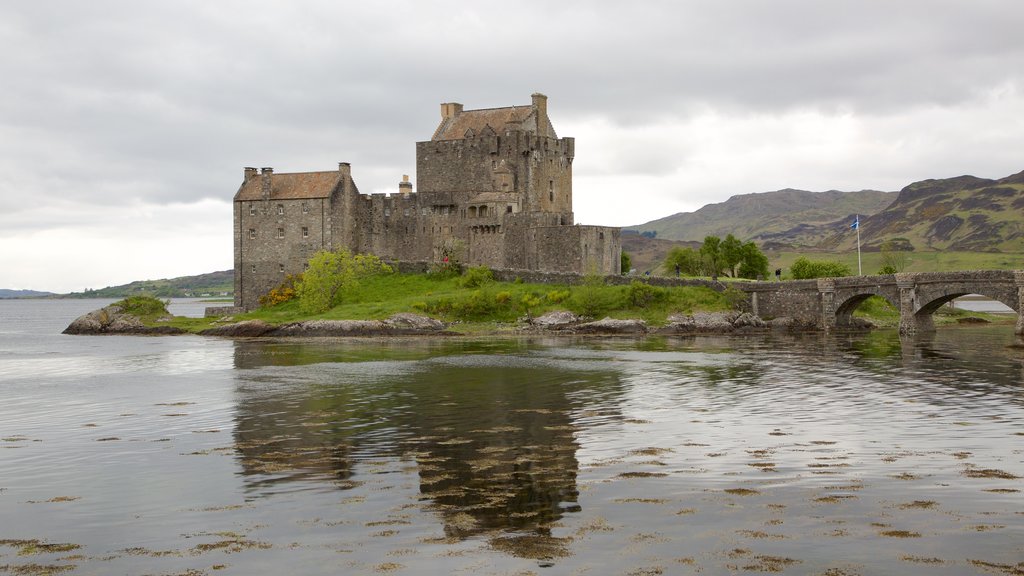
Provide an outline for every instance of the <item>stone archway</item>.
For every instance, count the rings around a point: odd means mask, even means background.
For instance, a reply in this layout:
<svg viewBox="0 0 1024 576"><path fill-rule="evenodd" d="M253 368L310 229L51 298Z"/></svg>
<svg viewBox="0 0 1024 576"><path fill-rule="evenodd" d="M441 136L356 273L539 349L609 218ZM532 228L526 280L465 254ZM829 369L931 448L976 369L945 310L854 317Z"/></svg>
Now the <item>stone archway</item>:
<svg viewBox="0 0 1024 576"><path fill-rule="evenodd" d="M898 301L894 302L892 298L884 293L868 292L863 292L848 297L836 307L835 314L835 327L841 329L855 326L853 313L866 301L872 297L877 296L883 299L893 307L897 312L900 309Z"/></svg>

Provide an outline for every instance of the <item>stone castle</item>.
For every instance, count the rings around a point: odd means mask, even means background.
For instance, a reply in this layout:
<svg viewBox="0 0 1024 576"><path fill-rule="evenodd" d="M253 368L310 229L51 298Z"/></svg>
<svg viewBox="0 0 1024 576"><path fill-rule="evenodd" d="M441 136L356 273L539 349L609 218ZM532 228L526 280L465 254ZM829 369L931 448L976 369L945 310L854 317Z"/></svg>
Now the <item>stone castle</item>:
<svg viewBox="0 0 1024 576"><path fill-rule="evenodd" d="M417 192L405 176L394 194L360 194L347 163L340 163L337 171L275 174L272 168L244 168L244 179L234 198L234 245L235 305L248 310L257 307L259 297L282 283L286 275L301 273L310 257L318 251L345 248L354 253L371 253L386 261L435 263L454 253L467 265L516 270L611 274L620 273L621 240L619 228L575 225L572 208L572 170L574 138L559 138L547 116L547 96L533 93L530 105L464 111L462 103L441 104L441 122L430 140L416 143Z"/></svg>

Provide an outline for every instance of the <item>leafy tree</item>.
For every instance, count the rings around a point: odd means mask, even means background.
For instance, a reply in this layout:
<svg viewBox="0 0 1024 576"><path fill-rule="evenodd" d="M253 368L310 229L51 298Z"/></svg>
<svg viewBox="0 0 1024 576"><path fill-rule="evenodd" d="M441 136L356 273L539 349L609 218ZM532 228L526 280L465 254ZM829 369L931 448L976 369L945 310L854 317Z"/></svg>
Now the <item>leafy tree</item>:
<svg viewBox="0 0 1024 576"><path fill-rule="evenodd" d="M345 248L334 251L319 251L309 260L309 266L295 286L295 292L299 300L299 305L303 312L311 314L320 314L341 303L346 292L358 285L360 279L374 275L391 273L392 269L375 256L368 254L351 255Z"/></svg>
<svg viewBox="0 0 1024 576"><path fill-rule="evenodd" d="M624 249L620 255L620 272L623 274L628 274L632 267L631 261L631 257Z"/></svg>
<svg viewBox="0 0 1024 576"><path fill-rule="evenodd" d="M852 273L849 266L836 261L818 260L811 260L804 257L799 257L793 264L790 269L794 279L806 279L850 276Z"/></svg>
<svg viewBox="0 0 1024 576"><path fill-rule="evenodd" d="M671 249L667 255L662 265L667 272L674 273L677 265L681 274L688 276L698 276L703 275L703 267L700 254L696 250L677 246Z"/></svg>
<svg viewBox="0 0 1024 576"><path fill-rule="evenodd" d="M742 245L740 252L741 256L739 266L738 277L751 279L762 278L767 278L769 274L768 263L768 259L752 240Z"/></svg>
<svg viewBox="0 0 1024 576"><path fill-rule="evenodd" d="M721 248L722 240L715 236L707 236L704 240L699 252L703 263L705 274L712 276L717 276L721 274L724 267L725 263Z"/></svg>
<svg viewBox="0 0 1024 576"><path fill-rule="evenodd" d="M719 244L719 250L723 266L728 272L730 277L737 277L736 267L743 261L743 256L744 244L733 235L729 233L726 238Z"/></svg>

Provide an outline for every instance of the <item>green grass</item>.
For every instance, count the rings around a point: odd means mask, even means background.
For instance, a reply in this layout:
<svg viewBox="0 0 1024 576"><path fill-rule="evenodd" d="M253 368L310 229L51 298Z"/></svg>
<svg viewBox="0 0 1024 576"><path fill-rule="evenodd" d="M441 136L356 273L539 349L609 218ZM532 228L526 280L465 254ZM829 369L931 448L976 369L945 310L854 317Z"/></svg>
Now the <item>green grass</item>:
<svg viewBox="0 0 1024 576"><path fill-rule="evenodd" d="M475 286L465 286L464 277L438 277L420 274L391 274L362 279L357 287L350 291L342 304L322 314L312 316L301 313L297 300L235 316L236 321L257 319L276 324L318 319L357 320L385 319L395 313L408 312L423 314L451 323L458 323L456 331L467 334L491 333L513 324L526 315L538 316L552 310L566 310L596 318L609 317L620 319L639 318L654 326L664 325L668 317L675 313L691 313L699 311L725 311L731 309L729 291L723 294L704 287L682 287L662 288L648 285L639 280L628 286L610 286L591 282L572 286L489 281ZM900 316L882 297L869 298L856 312L855 316L868 318L878 327L896 327ZM211 327L216 319L175 317L172 321L159 323L195 332ZM944 309L934 315L936 324L953 323L960 317L970 315L998 322L1006 319L999 316ZM144 322L155 322L155 316L146 315Z"/></svg>
<svg viewBox="0 0 1024 576"><path fill-rule="evenodd" d="M310 316L302 313L296 300L236 316L236 320L258 319L274 324L320 319L359 320L385 319L395 313L413 312L460 324L459 332L491 331L496 324L511 324L528 315L537 316L553 310L566 310L593 317L640 318L654 325L663 325L670 314L700 311L723 311L731 308L725 295L704 287L653 287L638 281L629 286L615 286L587 284L571 286L492 281L468 286L462 277L438 277L421 274L391 274L361 279L358 286L348 292L342 304L324 313ZM198 331L211 326L214 319L198 318L176 318L168 324L192 331Z"/></svg>
<svg viewBox="0 0 1024 576"><path fill-rule="evenodd" d="M906 272L942 272L964 270L1009 270L1024 269L1024 254L1014 253L950 252L922 252L914 251L908 253ZM854 250L843 254L810 252L774 252L766 253L770 260L769 269L783 268L783 278L787 279L790 268L795 260L802 256L817 260L822 259L834 260L849 266L856 275L857 269L857 254ZM880 252L862 252L862 267L864 275L874 275L883 267L882 258Z"/></svg>

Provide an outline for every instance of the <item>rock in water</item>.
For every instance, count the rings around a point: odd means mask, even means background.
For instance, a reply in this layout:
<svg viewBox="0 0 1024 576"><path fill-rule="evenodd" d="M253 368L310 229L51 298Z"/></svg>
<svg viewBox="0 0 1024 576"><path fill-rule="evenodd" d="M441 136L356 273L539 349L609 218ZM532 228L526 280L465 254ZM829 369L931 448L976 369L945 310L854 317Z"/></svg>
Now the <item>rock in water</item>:
<svg viewBox="0 0 1024 576"><path fill-rule="evenodd" d="M185 333L183 329L168 326L152 327L146 327L138 317L124 312L120 306L111 305L101 309L90 312L76 319L63 331L64 334L79 335L112 334L154 334L180 334Z"/></svg>

